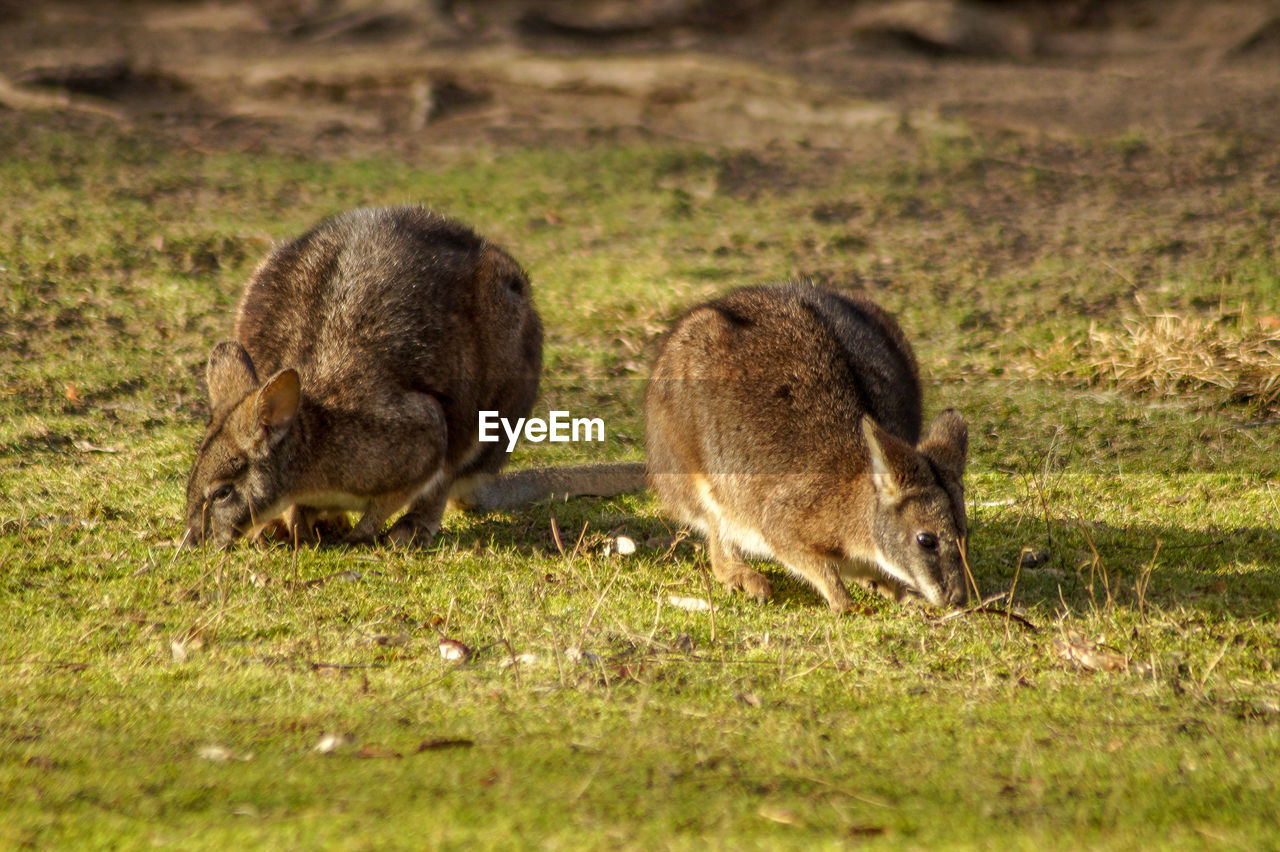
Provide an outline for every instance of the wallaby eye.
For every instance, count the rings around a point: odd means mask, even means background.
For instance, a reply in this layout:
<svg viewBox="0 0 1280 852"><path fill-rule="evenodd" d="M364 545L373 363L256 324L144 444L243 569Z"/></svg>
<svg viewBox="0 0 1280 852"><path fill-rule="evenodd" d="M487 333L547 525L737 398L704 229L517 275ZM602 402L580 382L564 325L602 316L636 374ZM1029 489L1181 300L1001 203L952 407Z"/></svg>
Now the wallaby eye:
<svg viewBox="0 0 1280 852"><path fill-rule="evenodd" d="M938 542L937 536L929 532L919 532L916 536L916 540L919 546L927 550L937 550Z"/></svg>
<svg viewBox="0 0 1280 852"><path fill-rule="evenodd" d="M216 489L210 496L211 501L219 503L224 502L233 497L234 491L233 485L228 484L223 484Z"/></svg>

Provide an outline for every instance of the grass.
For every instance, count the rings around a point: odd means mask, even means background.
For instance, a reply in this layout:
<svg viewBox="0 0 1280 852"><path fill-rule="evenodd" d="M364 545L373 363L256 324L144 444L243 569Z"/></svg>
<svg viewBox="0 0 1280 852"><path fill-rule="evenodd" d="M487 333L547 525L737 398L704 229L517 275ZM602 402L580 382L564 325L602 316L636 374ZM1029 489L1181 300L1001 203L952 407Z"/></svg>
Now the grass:
<svg viewBox="0 0 1280 852"><path fill-rule="evenodd" d="M1270 326L1277 320L1267 316L1265 325L1254 318L1226 315L1201 318L1168 313L1126 321L1120 330L1091 330L1087 341L1062 341L1062 346L1083 348L1088 356L1058 356L1051 350L1045 353L1043 373L1056 378L1069 374L1079 362L1086 361L1085 382L1160 396L1174 396L1187 390L1194 399L1210 405L1246 404L1262 413L1272 412L1280 401L1280 332Z"/></svg>
<svg viewBox="0 0 1280 852"><path fill-rule="evenodd" d="M0 846L76 847L812 848L877 847L1139 848L1270 847L1280 841L1274 759L1280 744L1280 555L1274 430L1250 425L1260 410L1183 386L1175 398L1138 384L1080 386L1099 357L1089 342L1124 340L1134 317L1174 311L1199 328L1225 313L1280 314L1274 231L1257 224L1277 204L1274 188L1250 175L1273 172L1275 154L1236 140L1061 142L896 136L873 158L816 151L713 152L641 145L469 152L413 162L384 158L350 161L200 153L143 138L56 130L35 124L6 129L0 255ZM642 457L641 387L656 335L687 305L736 285L800 276L864 288L901 316L929 378L928 407L959 406L971 420L971 561L984 593L1003 592L1033 627L983 612L954 617L867 600L869 614L835 620L812 591L773 570L776 600L764 606L712 589L696 542L660 543L675 531L647 494L448 519L427 554L370 549L175 551L185 476L205 416L201 374L209 347L227 334L240 284L271 243L342 207L421 200L465 220L513 251L531 271L549 337L543 403L606 417L606 445L522 446L516 466ZM607 535L620 529L642 544L632 557L603 556ZM460 662L441 657L441 639L461 641L473 652ZM710 599L713 613L680 610L669 596Z"/></svg>

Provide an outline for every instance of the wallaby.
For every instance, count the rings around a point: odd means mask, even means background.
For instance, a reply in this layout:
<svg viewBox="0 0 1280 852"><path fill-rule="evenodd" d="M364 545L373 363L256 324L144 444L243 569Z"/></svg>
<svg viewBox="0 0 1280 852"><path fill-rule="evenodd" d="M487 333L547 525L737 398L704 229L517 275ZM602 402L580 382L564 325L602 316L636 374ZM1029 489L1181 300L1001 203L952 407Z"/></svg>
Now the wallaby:
<svg viewBox="0 0 1280 852"><path fill-rule="evenodd" d="M922 407L918 366L904 333L890 315L865 297L806 285L792 284L738 290L687 312L673 325L656 358L645 397L648 480L665 508L706 536L713 575L726 586L765 600L773 593L769 580L742 560L748 555L775 560L815 587L837 613L854 605L844 582L852 581L897 600L916 595L937 606L963 604L968 594L964 557L966 522L962 478L967 452L967 426L955 410L942 411L921 441Z"/></svg>
<svg viewBox="0 0 1280 852"><path fill-rule="evenodd" d="M397 510L408 508L386 534L392 542L426 544L436 535L449 496L481 509L511 506L494 474L509 457L505 442L478 442L479 411L493 410L509 420L528 416L536 398L541 361L542 332L526 274L510 255L461 224L415 206L353 210L325 220L301 236L273 249L248 281L238 307L233 340L220 343L210 353L207 371L211 418L187 483L186 542L211 541L221 546L278 518L293 538L314 539L317 521L350 511L363 513L345 535L348 542L370 542ZM589 467L545 473L527 472L514 489L526 502L547 495L618 492L643 485L637 472L606 483ZM577 489L574 470L584 471Z"/></svg>

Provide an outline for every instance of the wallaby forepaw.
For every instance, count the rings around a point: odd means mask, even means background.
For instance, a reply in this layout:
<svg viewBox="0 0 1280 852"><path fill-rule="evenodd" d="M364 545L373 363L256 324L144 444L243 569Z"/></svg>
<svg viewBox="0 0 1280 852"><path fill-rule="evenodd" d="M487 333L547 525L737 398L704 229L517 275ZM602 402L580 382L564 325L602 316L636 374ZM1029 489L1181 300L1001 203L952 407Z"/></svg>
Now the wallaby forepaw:
<svg viewBox="0 0 1280 852"><path fill-rule="evenodd" d="M860 585L869 593L900 603L905 603L912 597L920 599L918 594L898 583L884 579L864 579L859 581Z"/></svg>
<svg viewBox="0 0 1280 852"><path fill-rule="evenodd" d="M770 581L760 573L754 571L749 573L745 572L739 574L724 585L731 591L741 591L760 602L767 602L772 596L772 586Z"/></svg>
<svg viewBox="0 0 1280 852"><path fill-rule="evenodd" d="M292 541L292 537L289 525L282 519L277 518L267 522L254 530L250 539L257 544L288 543Z"/></svg>
<svg viewBox="0 0 1280 852"><path fill-rule="evenodd" d="M856 604L841 583L835 587L833 592L827 596L827 601L832 611L838 615L848 614L846 613L865 611L866 607Z"/></svg>

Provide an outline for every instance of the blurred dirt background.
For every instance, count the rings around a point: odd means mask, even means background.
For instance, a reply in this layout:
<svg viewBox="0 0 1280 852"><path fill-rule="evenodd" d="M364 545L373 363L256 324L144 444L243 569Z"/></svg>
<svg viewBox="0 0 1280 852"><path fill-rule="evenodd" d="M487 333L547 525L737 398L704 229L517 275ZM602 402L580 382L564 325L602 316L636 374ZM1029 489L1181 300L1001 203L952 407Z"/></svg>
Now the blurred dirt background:
<svg viewBox="0 0 1280 852"><path fill-rule="evenodd" d="M1239 136L1267 148L1280 132L1280 2L1042 0L990 3L968 0L579 0L564 2L521 0L153 0L119 3L97 0L0 0L0 123L61 123L88 130L103 123L164 136L200 149L298 151L326 155L406 152L425 147L667 139L730 148L792 147L841 150L878 145L884 131L961 121L980 132L1024 134L1046 144L1061 138Z"/></svg>

